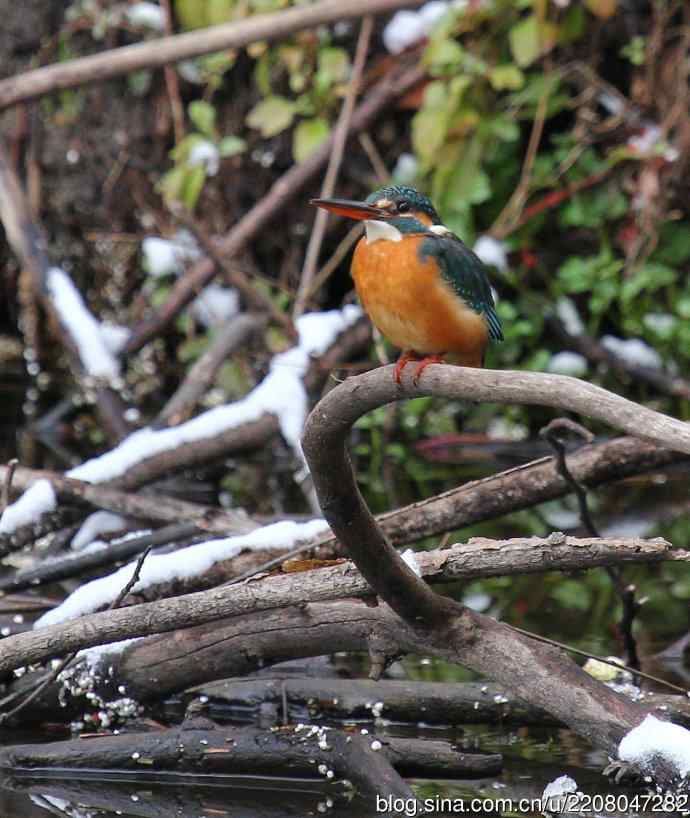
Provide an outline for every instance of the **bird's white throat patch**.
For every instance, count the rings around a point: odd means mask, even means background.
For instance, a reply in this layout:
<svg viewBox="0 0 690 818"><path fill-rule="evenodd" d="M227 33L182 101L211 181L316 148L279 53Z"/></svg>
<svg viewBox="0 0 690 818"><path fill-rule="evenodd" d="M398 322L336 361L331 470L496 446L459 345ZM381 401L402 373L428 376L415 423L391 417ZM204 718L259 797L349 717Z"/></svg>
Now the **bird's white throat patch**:
<svg viewBox="0 0 690 818"><path fill-rule="evenodd" d="M403 237L401 232L393 225L385 221L373 220L365 220L366 236L367 243L370 244L380 240L385 240L397 242L401 241Z"/></svg>

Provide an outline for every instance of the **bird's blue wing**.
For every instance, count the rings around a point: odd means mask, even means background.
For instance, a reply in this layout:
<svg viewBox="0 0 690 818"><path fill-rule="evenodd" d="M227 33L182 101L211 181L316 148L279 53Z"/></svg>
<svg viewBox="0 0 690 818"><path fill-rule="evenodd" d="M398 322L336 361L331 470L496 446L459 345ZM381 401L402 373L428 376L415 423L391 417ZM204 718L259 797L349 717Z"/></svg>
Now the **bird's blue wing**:
<svg viewBox="0 0 690 818"><path fill-rule="evenodd" d="M427 234L420 247L419 254L423 262L430 256L438 261L443 278L462 299L474 310L485 317L489 331L489 337L495 341L503 341L501 322L495 310L495 305L485 266L476 254L451 232L446 235Z"/></svg>

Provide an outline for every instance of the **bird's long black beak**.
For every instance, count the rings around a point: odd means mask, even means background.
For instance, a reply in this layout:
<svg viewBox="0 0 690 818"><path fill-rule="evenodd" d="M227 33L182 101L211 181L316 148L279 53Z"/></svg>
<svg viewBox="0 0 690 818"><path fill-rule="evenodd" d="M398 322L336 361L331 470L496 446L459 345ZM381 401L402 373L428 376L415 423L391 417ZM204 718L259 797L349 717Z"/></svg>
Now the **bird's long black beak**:
<svg viewBox="0 0 690 818"><path fill-rule="evenodd" d="M310 204L324 209L330 212L356 220L361 220L370 219L379 220L389 218L391 214L387 211L362 202L340 199L319 199L311 199Z"/></svg>

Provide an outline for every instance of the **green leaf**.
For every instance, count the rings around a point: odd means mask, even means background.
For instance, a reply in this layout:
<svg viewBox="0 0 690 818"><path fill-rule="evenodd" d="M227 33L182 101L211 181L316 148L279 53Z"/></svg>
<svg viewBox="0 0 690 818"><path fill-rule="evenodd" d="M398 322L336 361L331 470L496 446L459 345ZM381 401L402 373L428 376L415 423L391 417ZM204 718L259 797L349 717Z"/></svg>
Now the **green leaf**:
<svg viewBox="0 0 690 818"><path fill-rule="evenodd" d="M682 264L690 258L690 224L685 221L667 223L661 226L658 246L653 255L653 259L672 265Z"/></svg>
<svg viewBox="0 0 690 818"><path fill-rule="evenodd" d="M298 124L293 133L293 155L296 162L300 163L306 160L328 137L330 133L330 127L328 122L323 117L304 120Z"/></svg>
<svg viewBox="0 0 690 818"><path fill-rule="evenodd" d="M576 194L564 204L559 213L559 221L564 226L590 227L594 229L600 227L607 221L612 221L620 218L629 212L629 203L627 198L617 187L610 185L598 190Z"/></svg>
<svg viewBox="0 0 690 818"><path fill-rule="evenodd" d="M208 335L202 335L195 337L186 339L177 346L177 357L180 362L184 363L188 363L196 360L205 352L209 345L210 339Z"/></svg>
<svg viewBox="0 0 690 818"><path fill-rule="evenodd" d="M184 168L186 172L184 184L181 196L181 200L188 210L192 211L195 207L204 185L206 178L206 168L202 165L196 165L196 166Z"/></svg>
<svg viewBox="0 0 690 818"><path fill-rule="evenodd" d="M414 115L412 122L412 143L415 151L424 164L431 165L437 153L445 141L446 131L446 121L445 112L432 109L422 109Z"/></svg>
<svg viewBox="0 0 690 818"><path fill-rule="evenodd" d="M491 192L490 180L481 165L482 140L474 136L460 154L460 160L455 165L447 181L443 209L451 211L458 209L461 204L479 204L490 198Z"/></svg>
<svg viewBox="0 0 690 818"><path fill-rule="evenodd" d="M195 100L190 103L188 107L189 117L199 132L212 139L216 136L215 135L216 109L209 103L202 100Z"/></svg>
<svg viewBox="0 0 690 818"><path fill-rule="evenodd" d="M350 71L350 60L348 52L345 49L337 47L326 47L320 49L318 55L318 66L317 73L320 81L327 86L347 81Z"/></svg>
<svg viewBox="0 0 690 818"><path fill-rule="evenodd" d="M455 72L463 65L464 50L454 39L433 39L425 51L423 57L423 64L428 67L429 71L432 76L441 76Z"/></svg>
<svg viewBox="0 0 690 818"><path fill-rule="evenodd" d="M524 86L525 80L524 74L517 66L510 64L496 66L489 71L489 80L493 88L498 91L503 90L519 90Z"/></svg>
<svg viewBox="0 0 690 818"><path fill-rule="evenodd" d="M548 21L540 22L535 14L531 14L512 27L509 33L509 42L512 55L519 66L525 68L552 49L556 42L558 34L558 26Z"/></svg>
<svg viewBox="0 0 690 818"><path fill-rule="evenodd" d="M170 155L177 165L185 163L194 147L208 140L199 133L191 133L182 139L170 152Z"/></svg>
<svg viewBox="0 0 690 818"><path fill-rule="evenodd" d="M621 56L626 57L634 66L640 66L644 64L646 60L646 39L641 36L634 36L620 51Z"/></svg>
<svg viewBox="0 0 690 818"><path fill-rule="evenodd" d="M217 25L228 21L232 19L236 4L236 0L207 0L207 15L208 25Z"/></svg>
<svg viewBox="0 0 690 818"><path fill-rule="evenodd" d="M643 291L652 292L676 282L677 273L674 269L664 264L657 262L648 261L636 270L633 276L624 282L621 289L621 300L627 304Z"/></svg>
<svg viewBox="0 0 690 818"><path fill-rule="evenodd" d="M245 140L233 135L225 137L218 143L218 149L221 157L226 158L237 155L244 152L247 147Z"/></svg>
<svg viewBox="0 0 690 818"><path fill-rule="evenodd" d="M208 16L207 0L175 0L174 5L175 18L183 29L187 30L191 30L205 27L209 25Z"/></svg>
<svg viewBox="0 0 690 818"><path fill-rule="evenodd" d="M247 116L247 124L251 127L260 131L263 137L268 138L276 135L288 128L292 124L295 113L295 103L281 96L270 96L257 104Z"/></svg>
<svg viewBox="0 0 690 818"><path fill-rule="evenodd" d="M179 165L174 167L162 176L157 186L163 197L168 202L173 202L181 200L183 190L185 183L186 167Z"/></svg>

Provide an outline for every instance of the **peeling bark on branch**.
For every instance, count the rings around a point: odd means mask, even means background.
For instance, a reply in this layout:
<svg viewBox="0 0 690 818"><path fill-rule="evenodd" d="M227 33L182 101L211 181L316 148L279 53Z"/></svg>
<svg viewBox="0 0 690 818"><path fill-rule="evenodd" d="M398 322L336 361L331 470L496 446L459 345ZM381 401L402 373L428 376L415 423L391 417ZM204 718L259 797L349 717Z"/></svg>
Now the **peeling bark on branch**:
<svg viewBox="0 0 690 818"><path fill-rule="evenodd" d="M227 586L115 610L88 615L75 620L8 637L2 641L0 656L0 673L79 649L135 637L155 634L206 623L226 617L309 602L371 595L370 586L350 561L341 565L301 573L280 575L242 584ZM669 543L663 540L581 540L560 535L554 538L499 541L476 541L443 550L419 553L417 559L423 574L433 581L447 582L451 580L525 571L570 570L600 566L612 561L631 562L647 562L672 558L673 554Z"/></svg>

